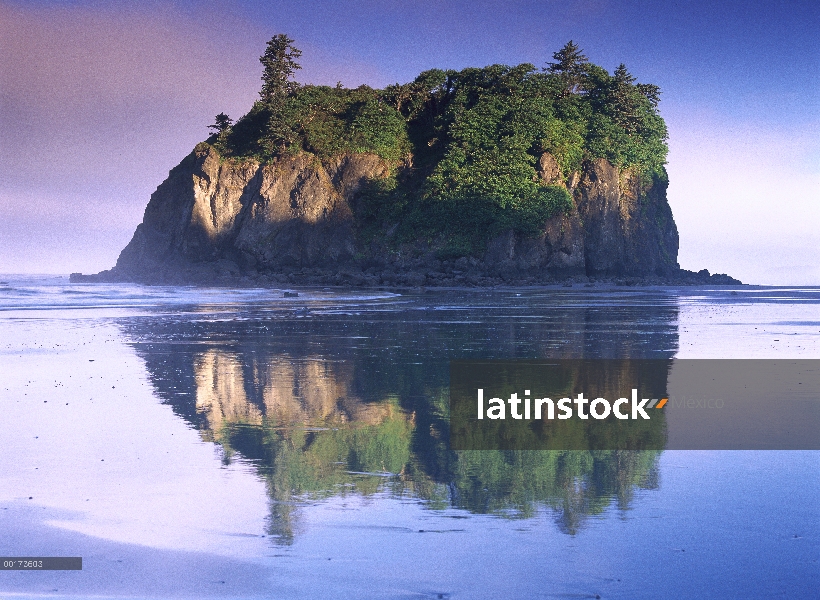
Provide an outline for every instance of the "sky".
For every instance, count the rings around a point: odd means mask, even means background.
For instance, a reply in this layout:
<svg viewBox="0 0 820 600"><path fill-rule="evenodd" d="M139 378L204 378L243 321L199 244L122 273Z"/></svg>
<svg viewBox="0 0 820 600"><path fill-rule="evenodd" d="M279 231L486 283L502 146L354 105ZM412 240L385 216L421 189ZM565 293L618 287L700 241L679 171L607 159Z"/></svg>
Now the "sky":
<svg viewBox="0 0 820 600"><path fill-rule="evenodd" d="M258 96L264 43L277 33L286 33L303 52L298 80L303 83L383 86L413 80L421 70L529 62L541 67L571 38L591 60L609 70L624 62L638 81L661 86L661 114L669 125L669 199L680 235L679 262L683 268L730 274L749 284L820 285L820 7L817 1L744 1L574 0L506 1L388 0L330 1L192 0L172 2L46 1L0 1L0 273L89 273L112 267L140 221L149 197L174 166L208 135L207 126L220 111L236 119L247 111Z"/></svg>

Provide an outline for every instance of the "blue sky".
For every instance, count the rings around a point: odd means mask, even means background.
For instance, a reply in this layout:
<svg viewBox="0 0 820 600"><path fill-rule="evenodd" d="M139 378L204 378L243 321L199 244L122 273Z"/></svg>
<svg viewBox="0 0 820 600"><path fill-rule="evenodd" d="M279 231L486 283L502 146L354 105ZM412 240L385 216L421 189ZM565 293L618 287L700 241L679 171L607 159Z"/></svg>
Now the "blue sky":
<svg viewBox="0 0 820 600"><path fill-rule="evenodd" d="M272 34L286 32L303 51L301 82L378 86L411 80L422 70L530 62L542 67L569 38L577 42L592 61L612 71L622 61L641 82L653 82L662 88L661 112L670 127L669 196L681 237L680 264L686 268L728 273L753 283L820 284L820 2L672 2L585 0L558 2L337 1L265 2L248 0L228 2L127 3L121 2L0 2L0 272L88 272L110 267L138 224L149 196L171 168L207 134L206 126L220 110L237 118L251 106L259 86L259 57Z"/></svg>

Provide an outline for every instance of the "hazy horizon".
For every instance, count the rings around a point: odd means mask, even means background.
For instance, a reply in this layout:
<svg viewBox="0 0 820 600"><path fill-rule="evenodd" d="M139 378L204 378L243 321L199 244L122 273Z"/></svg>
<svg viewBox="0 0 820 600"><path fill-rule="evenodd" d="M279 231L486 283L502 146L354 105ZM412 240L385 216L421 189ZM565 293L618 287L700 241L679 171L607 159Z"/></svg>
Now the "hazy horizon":
<svg viewBox="0 0 820 600"><path fill-rule="evenodd" d="M589 1L528 3L448 2L306 2L293 6L283 2L125 3L80 0L71 2L0 2L0 128L0 274L95 272L112 267L140 221L150 195L178 162L209 134L206 128L218 111L237 119L251 107L260 86L259 56L271 35L286 32L303 52L300 83L383 86L412 80L421 70L529 62L541 68L569 38L579 44L592 61L611 71L623 61L640 82L658 84L662 91L661 113L669 127L669 198L680 235L679 262L683 268L726 273L752 284L820 285L820 65L820 7L813 3L729 2L717 6L699 1L677 3Z"/></svg>

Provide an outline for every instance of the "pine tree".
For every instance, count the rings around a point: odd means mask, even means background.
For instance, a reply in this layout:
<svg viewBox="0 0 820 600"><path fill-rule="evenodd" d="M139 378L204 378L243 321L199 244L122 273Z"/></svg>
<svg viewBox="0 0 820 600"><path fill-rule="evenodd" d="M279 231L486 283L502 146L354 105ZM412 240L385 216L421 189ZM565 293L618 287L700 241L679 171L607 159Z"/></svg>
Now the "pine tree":
<svg viewBox="0 0 820 600"><path fill-rule="evenodd" d="M640 124L640 93L634 84L636 80L628 71L626 67L622 62L616 69L611 80L609 97L610 109L614 120L628 132L634 132Z"/></svg>
<svg viewBox="0 0 820 600"><path fill-rule="evenodd" d="M270 114L267 133L265 137L265 144L269 152L282 151L295 139L295 134L287 114L286 107L287 98L298 89L299 84L291 79L297 70L302 68L296 60L303 54L293 44L293 40L283 34L277 34L268 43L264 54L259 58L264 68L262 76L263 85L260 91L260 96Z"/></svg>
<svg viewBox="0 0 820 600"><path fill-rule="evenodd" d="M589 63L588 58L582 52L579 46L578 47L571 39L562 49L553 54L553 59L557 62L549 63L545 70L560 77L564 81L567 93L579 94L583 90L585 78L587 74L587 68Z"/></svg>
<svg viewBox="0 0 820 600"><path fill-rule="evenodd" d="M659 86L652 84L639 84L636 84L637 90L649 101L653 109L656 109L660 100L660 94L661 92Z"/></svg>
<svg viewBox="0 0 820 600"><path fill-rule="evenodd" d="M233 124L233 120L229 116L224 113L219 113L215 118L215 123L207 127L212 130L212 134L216 134L220 136L226 133L230 129Z"/></svg>
<svg viewBox="0 0 820 600"><path fill-rule="evenodd" d="M280 102L296 89L298 85L295 81L291 81L295 71L301 69L301 65L296 60L301 57L302 52L292 45L294 40L290 39L284 34L278 34L269 40L264 54L259 58L264 68L262 78L263 84L260 94L262 100L267 104Z"/></svg>

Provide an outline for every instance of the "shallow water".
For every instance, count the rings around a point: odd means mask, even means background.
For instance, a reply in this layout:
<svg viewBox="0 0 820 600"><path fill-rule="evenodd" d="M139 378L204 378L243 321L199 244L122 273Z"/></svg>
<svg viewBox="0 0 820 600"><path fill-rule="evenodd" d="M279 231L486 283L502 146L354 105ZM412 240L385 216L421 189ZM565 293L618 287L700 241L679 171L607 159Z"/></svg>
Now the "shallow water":
<svg viewBox="0 0 820 600"><path fill-rule="evenodd" d="M299 297L283 297L283 290L238 290L68 284L67 279L0 276L0 449L0 555L83 556L83 572L0 573L0 597L277 597L294 598L733 597L812 596L820 586L820 453L759 451L565 452L451 452L447 443L448 361L458 358L820 358L820 290L813 288L675 289L558 287L553 289L447 290L400 293L354 290L299 290Z"/></svg>

